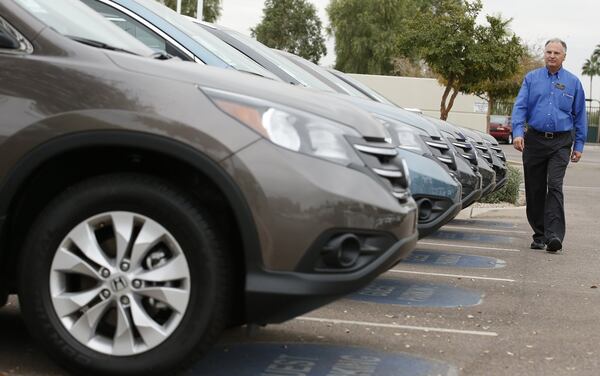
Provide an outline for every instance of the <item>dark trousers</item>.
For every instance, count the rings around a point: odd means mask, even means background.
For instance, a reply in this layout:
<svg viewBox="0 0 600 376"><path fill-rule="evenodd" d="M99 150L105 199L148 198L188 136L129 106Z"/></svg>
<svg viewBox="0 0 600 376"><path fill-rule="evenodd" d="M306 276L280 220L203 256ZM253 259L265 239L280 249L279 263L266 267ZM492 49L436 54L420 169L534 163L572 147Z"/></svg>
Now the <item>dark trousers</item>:
<svg viewBox="0 0 600 376"><path fill-rule="evenodd" d="M553 237L558 237L562 243L565 235L565 223L563 185L563 180L570 158L573 139L571 132L555 133L553 138L546 138L543 133L529 129L525 135L525 147L523 151L523 158L526 198L526 210L528 221L534 232L533 240L544 242Z"/></svg>

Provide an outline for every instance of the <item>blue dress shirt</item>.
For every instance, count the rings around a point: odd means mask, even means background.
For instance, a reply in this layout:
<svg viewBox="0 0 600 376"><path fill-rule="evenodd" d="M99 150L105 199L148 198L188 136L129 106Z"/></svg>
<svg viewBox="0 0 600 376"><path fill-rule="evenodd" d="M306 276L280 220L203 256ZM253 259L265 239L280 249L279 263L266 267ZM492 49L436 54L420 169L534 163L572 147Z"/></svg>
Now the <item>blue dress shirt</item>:
<svg viewBox="0 0 600 376"><path fill-rule="evenodd" d="M525 124L541 132L561 132L575 130L574 151L582 152L587 134L587 125L585 105L585 94L580 81L576 76L562 68L556 74L551 74L545 66L527 73L514 105L512 115L513 138L523 137Z"/></svg>

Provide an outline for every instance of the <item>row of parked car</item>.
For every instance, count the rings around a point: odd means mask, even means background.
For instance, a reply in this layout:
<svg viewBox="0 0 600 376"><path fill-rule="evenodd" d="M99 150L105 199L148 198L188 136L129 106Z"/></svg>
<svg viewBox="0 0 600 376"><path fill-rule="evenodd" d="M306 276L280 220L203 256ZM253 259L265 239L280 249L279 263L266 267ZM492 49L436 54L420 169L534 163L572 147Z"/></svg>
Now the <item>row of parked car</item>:
<svg viewBox="0 0 600 376"><path fill-rule="evenodd" d="M101 374L166 374L187 367L213 344L225 327L247 324L265 324L285 321L361 288L413 251L418 238L433 233L476 200L502 187L506 181L505 157L493 137L398 107L368 87L342 72L317 66L297 56L273 50L235 31L181 16L154 0L17 0L0 2L0 305L17 292L23 315L31 332L59 363L74 371Z"/></svg>

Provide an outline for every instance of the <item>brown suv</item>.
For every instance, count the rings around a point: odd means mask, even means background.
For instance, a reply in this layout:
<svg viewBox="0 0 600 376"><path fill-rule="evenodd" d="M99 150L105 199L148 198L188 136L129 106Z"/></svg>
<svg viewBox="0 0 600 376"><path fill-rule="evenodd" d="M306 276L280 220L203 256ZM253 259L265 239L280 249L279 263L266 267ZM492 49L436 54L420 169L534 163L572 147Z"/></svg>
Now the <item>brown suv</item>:
<svg viewBox="0 0 600 376"><path fill-rule="evenodd" d="M408 193L408 178L380 124L365 113L329 97L251 75L169 60L152 59L153 52L80 2L68 0L17 0L0 3L0 307L9 294L18 293L22 313L32 334L63 365L78 372L108 374L167 374L186 366L216 340L224 326L248 323L264 324L285 321L360 288L405 256L416 244L416 205Z"/></svg>

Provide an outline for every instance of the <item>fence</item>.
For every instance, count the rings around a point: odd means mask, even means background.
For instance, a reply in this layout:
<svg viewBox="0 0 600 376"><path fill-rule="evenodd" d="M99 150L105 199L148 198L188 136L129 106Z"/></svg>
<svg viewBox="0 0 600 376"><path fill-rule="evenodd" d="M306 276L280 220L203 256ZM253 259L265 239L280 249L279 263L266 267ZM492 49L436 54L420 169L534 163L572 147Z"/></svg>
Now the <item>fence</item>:
<svg viewBox="0 0 600 376"><path fill-rule="evenodd" d="M496 115L505 115L510 116L512 112L513 103L511 102L495 102L491 110L491 114Z"/></svg>
<svg viewBox="0 0 600 376"><path fill-rule="evenodd" d="M589 105L587 109L588 129L587 142L600 142L599 137L600 111L600 108L592 106L590 109Z"/></svg>
<svg viewBox="0 0 600 376"><path fill-rule="evenodd" d="M596 106L590 106L586 103L586 107L588 126L588 131L587 138L586 142L600 142L599 128L600 122L600 107ZM513 103L509 102L496 102L492 108L492 114L497 115L511 115Z"/></svg>

